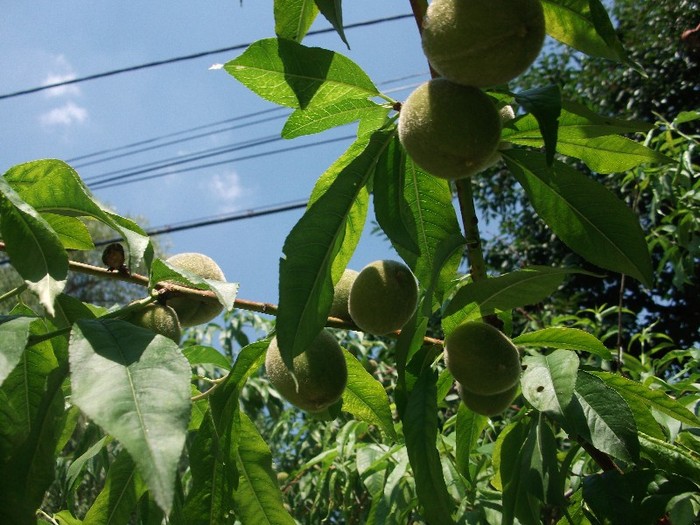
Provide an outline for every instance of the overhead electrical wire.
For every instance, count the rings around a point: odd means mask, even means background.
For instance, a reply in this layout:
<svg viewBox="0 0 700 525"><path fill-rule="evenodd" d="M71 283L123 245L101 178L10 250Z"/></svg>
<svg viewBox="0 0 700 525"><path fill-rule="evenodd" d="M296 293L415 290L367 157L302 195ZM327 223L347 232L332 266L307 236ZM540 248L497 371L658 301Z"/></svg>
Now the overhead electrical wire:
<svg viewBox="0 0 700 525"><path fill-rule="evenodd" d="M70 85L149 68L190 60L221 53L240 50L248 47L252 43L245 43L228 47L194 53L162 60L154 61L133 66L111 70L104 72L85 76L77 78L21 90L4 94L0 94L0 100L12 98L39 92L54 88ZM400 20L413 17L412 14L399 15L350 24L345 25L343 29L347 30ZM311 36L333 32L334 28L331 27L317 30L309 31L306 36Z"/></svg>

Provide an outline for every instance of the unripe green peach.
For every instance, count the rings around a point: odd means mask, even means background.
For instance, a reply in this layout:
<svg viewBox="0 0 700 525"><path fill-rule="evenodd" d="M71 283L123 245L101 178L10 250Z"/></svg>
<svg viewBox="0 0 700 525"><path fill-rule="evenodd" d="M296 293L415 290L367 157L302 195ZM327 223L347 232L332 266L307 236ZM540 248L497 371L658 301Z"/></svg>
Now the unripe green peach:
<svg viewBox="0 0 700 525"><path fill-rule="evenodd" d="M418 298L418 290L416 280L410 269L404 264L398 261L388 260L377 260L364 267L356 277L351 289L349 299L349 313L354 323L363 331L376 335L384 335L402 328L408 321L416 310Z"/></svg>
<svg viewBox="0 0 700 525"><path fill-rule="evenodd" d="M541 51L545 35L545 22L543 8L540 0L433 0L429 6L423 23L422 38L423 50L434 70L449 80L464 85L483 87L506 83L524 72L533 62Z"/></svg>
<svg viewBox="0 0 700 525"><path fill-rule="evenodd" d="M476 394L467 390L459 383L457 383L458 392L463 403L472 411L485 416L494 416L503 412L511 405L517 394L519 389L519 384L517 383L512 387L504 392L492 395L482 395Z"/></svg>
<svg viewBox="0 0 700 525"><path fill-rule="evenodd" d="M265 365L267 375L277 391L292 404L308 412L321 412L340 399L347 383L347 367L342 349L336 339L329 331L324 329L306 350L293 359L293 375L282 359L276 338L273 338L267 351Z"/></svg>
<svg viewBox="0 0 700 525"><path fill-rule="evenodd" d="M521 367L519 352L508 337L491 325L481 322L465 322L454 329L445 339L445 358L447 367L457 382L461 383L463 388L473 393L484 396L494 395L507 391L519 382Z"/></svg>
<svg viewBox="0 0 700 525"><path fill-rule="evenodd" d="M167 304L175 310L183 327L190 327L209 322L218 316L223 309L223 306L214 302L210 302L191 296L182 295L167 300ZM165 261L175 267L197 275L203 278L221 281L225 281L224 273L214 260L204 254L189 252L175 255Z"/></svg>
<svg viewBox="0 0 700 525"><path fill-rule="evenodd" d="M181 326L177 315L174 309L169 306L153 303L133 312L128 315L125 320L131 323L142 327L169 338L179 344L181 337Z"/></svg>
<svg viewBox="0 0 700 525"><path fill-rule="evenodd" d="M331 316L346 320L351 320L348 305L350 290L355 279L359 273L358 271L351 269L346 269L334 288L334 293L333 302L329 314Z"/></svg>
<svg viewBox="0 0 700 525"><path fill-rule="evenodd" d="M470 176L482 170L485 163L491 159L498 148L501 132L501 118L492 100L478 88L459 85L444 79L434 79L423 84L414 90L403 104L399 113L398 126L399 140L413 161L434 176L446 179L457 179Z"/></svg>

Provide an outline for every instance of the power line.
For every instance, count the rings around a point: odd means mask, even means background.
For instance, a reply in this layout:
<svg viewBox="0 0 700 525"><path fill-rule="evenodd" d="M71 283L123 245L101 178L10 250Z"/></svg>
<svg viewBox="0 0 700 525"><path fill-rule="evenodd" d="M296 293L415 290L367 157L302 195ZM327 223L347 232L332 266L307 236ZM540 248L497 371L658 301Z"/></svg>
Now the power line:
<svg viewBox="0 0 700 525"><path fill-rule="evenodd" d="M253 154L199 165L145 176L129 180L123 180L130 178L133 174L125 174L113 180L104 182L100 181L89 185L91 190L101 189L133 183L177 174L185 172L191 172L207 168L214 167L234 162L253 159L276 154L319 146L351 139L354 138L354 134L312 143L304 144Z"/></svg>
<svg viewBox="0 0 700 525"><path fill-rule="evenodd" d="M195 53L167 59L150 62L128 67L116 69L104 72L45 85L4 94L0 95L0 100L26 95L58 87L75 84L139 70L200 58L221 53L240 50L248 47L252 43L246 43L223 48ZM407 18L413 18L412 14L399 15L350 24L343 27L346 30L401 20ZM321 29L307 32L307 36L311 36L332 32L336 29L330 28Z"/></svg>

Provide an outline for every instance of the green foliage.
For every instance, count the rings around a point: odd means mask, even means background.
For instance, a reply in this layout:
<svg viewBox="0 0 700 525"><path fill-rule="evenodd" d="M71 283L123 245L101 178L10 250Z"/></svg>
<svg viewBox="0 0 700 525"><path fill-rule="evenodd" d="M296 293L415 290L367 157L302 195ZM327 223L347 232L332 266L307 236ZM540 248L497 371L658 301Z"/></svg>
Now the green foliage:
<svg viewBox="0 0 700 525"><path fill-rule="evenodd" d="M338 53L301 44L320 11L344 40L341 1L275 0L275 38L261 40L226 65L227 72L265 99L295 109L281 132L287 139L359 121L357 138L318 180L305 213L287 236L280 265L280 295L275 322L242 309L273 310L237 299L238 285L195 275L154 257L153 244L138 224L102 207L70 166L58 160L34 161L11 168L0 180L0 246L23 281L0 294L5 314L0 319L0 523L188 523L524 523L690 523L700 507L699 350L674 343L670 321L686 332L683 344L697 340L697 264L698 246L697 107L688 107L689 91L674 86L668 94L684 108L649 119L648 107L641 107L634 121L607 115L608 94L567 81L572 56L568 50L530 70L537 82L487 91L500 105L514 105L519 116L505 124L500 136L507 168L452 184L417 167L397 140L397 102L381 93L359 65ZM377 224L419 283L419 306L397 338L366 335L350 322L328 321L334 290L358 244L372 197ZM442 338L470 320L500 329L518 345L524 370L504 413L488 418L466 408L444 363ZM341 399L321 414L307 414L291 407L271 385L262 368L271 338L276 335L285 363L302 353L324 328L340 343L349 378ZM623 76L628 63L648 65L634 45L628 50L599 1L543 0L548 34L589 55L618 61L594 68L601 85ZM104 309L68 285L75 252L89 254L106 229L124 239L129 269L147 274L130 276L96 267L88 269L110 283L117 277L148 288L147 297L132 304L113 287L114 308ZM176 293L204 299L225 310L222 317L188 330L181 345L123 320L136 310ZM481 242L473 193L486 218L498 217L503 239ZM624 30L635 8L622 0L614 9ZM552 79L545 71L552 60L561 66ZM468 258L469 275L458 273L463 254ZM662 1L637 8L658 13ZM667 79L656 74L648 89ZM36 312L23 297L34 294ZM419 16L427 3L412 2ZM575 93L602 95L580 100ZM667 320L662 308L676 308Z"/></svg>

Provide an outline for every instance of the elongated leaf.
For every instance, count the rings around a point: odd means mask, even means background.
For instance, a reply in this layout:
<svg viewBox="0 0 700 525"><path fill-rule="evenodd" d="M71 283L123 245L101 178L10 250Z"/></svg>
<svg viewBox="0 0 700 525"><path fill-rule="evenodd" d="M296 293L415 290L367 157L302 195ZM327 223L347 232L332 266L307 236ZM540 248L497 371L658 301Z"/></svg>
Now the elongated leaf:
<svg viewBox="0 0 700 525"><path fill-rule="evenodd" d="M502 152L509 168L526 191L531 202L538 214L567 246L592 263L604 268L632 276L648 286L652 283L652 265L645 238L636 216L627 206L605 187L565 164L555 161L553 169L547 168L543 155L533 152L518 150L509 150Z"/></svg>
<svg viewBox="0 0 700 525"><path fill-rule="evenodd" d="M246 346L240 352L224 384L208 398L211 409L206 414L192 443L188 448L192 475L192 487L188 493L183 512L187 525L207 525L220 522L225 523L233 504L232 495L239 482L239 472L236 458L239 439L240 418L238 416L240 391L248 377L257 371L264 361L269 340L261 340Z"/></svg>
<svg viewBox="0 0 700 525"><path fill-rule="evenodd" d="M394 168L394 173L398 174L400 169L404 169L403 184L403 196L412 215L412 220L406 220L406 226L411 236L417 244L420 250L418 254L408 251L399 245L393 245L404 260L409 265L424 288L430 288L434 291L436 302L440 303L454 276L461 261L461 253L451 253L451 257L440 266L436 254L447 243L454 246L454 240L461 236L461 231L452 201L452 193L448 182L433 176L419 168L408 156L404 156L402 164ZM441 267L437 279L433 278L437 267Z"/></svg>
<svg viewBox="0 0 700 525"><path fill-rule="evenodd" d="M337 101L328 106L314 106L308 109L296 109L289 117L282 130L282 137L290 139L305 135L314 134L361 119L367 115L384 109L374 102L366 99L355 99L351 98Z"/></svg>
<svg viewBox="0 0 700 525"><path fill-rule="evenodd" d="M53 482L56 459L56 450L61 434L65 403L61 386L67 374L67 365L62 356L61 341L55 339L55 345L50 341L44 341L31 346L23 353L20 363L7 378L2 388L4 401L15 408L12 432L9 442L11 449L0 451L0 523L11 523L16 524L35 523L35 511L42 503L45 492ZM40 323L32 323L32 334L43 333L50 328Z"/></svg>
<svg viewBox="0 0 700 525"><path fill-rule="evenodd" d="M108 319L104 320L80 320L74 325L69 350L73 402L89 417L121 442L133 458L156 501L166 514L170 512L173 499L176 469L184 443L190 412L190 366L175 343L164 337L123 321Z"/></svg>
<svg viewBox="0 0 700 525"><path fill-rule="evenodd" d="M343 394L342 410L351 414L357 419L378 426L392 441L397 439L393 423L391 410L387 394L383 386L370 374L365 369L355 357L348 352L343 351L348 371L348 379L347 386Z"/></svg>
<svg viewBox="0 0 700 525"><path fill-rule="evenodd" d="M228 312L233 309L235 299L237 295L239 287L239 283L232 283L204 278L194 273L181 268L178 268L165 261L157 259L152 262L149 287L153 287L157 282L167 281L177 283L182 285L200 290L211 291L215 293L219 301Z"/></svg>
<svg viewBox="0 0 700 525"><path fill-rule="evenodd" d="M568 327L550 327L544 329L522 334L512 340L516 345L534 347L540 347L561 349L583 351L599 356L603 359L612 360L612 355L609 350L601 341L591 334L582 330Z"/></svg>
<svg viewBox="0 0 700 525"><path fill-rule="evenodd" d="M227 370L231 368L228 358L221 353L220 351L213 347L201 345L193 345L184 348L183 353L192 366L199 364L212 364L220 368Z"/></svg>
<svg viewBox="0 0 700 525"><path fill-rule="evenodd" d="M238 488L233 495L233 500L236 517L243 523L267 524L272 525L295 525L295 521L282 505L282 497L276 477L273 471L270 450L253 423L245 414L240 412L240 430L239 445L236 458L240 475L240 480Z"/></svg>
<svg viewBox="0 0 700 525"><path fill-rule="evenodd" d="M419 501L424 510L424 515L428 523L452 524L451 511L455 506L447 491L439 455L436 445L437 433L437 412L436 387L437 373L426 367L414 386L409 397L403 417L403 426L410 463L413 471Z"/></svg>
<svg viewBox="0 0 700 525"><path fill-rule="evenodd" d="M643 456L649 459L656 466L665 470L666 472L678 474L686 477L691 480L696 484L700 485L700 454L695 453L683 447L678 446L642 433L639 433L639 439Z"/></svg>
<svg viewBox="0 0 700 525"><path fill-rule="evenodd" d="M343 26L342 7L341 0L315 0L317 6L326 19L329 21L347 47L350 47L345 35Z"/></svg>
<svg viewBox="0 0 700 525"><path fill-rule="evenodd" d="M314 1L315 0L274 0L275 34L279 37L293 40L299 42L303 39L319 12Z"/></svg>
<svg viewBox="0 0 700 525"><path fill-rule="evenodd" d="M577 434L603 452L625 461L636 461L639 456L640 446L634 417L623 398L616 391L609 387L600 379L587 372L579 369L574 396L565 409L565 428L568 432Z"/></svg>
<svg viewBox="0 0 700 525"><path fill-rule="evenodd" d="M67 485L71 491L76 489L76 484L80 481L83 474L83 469L89 460L93 458L102 451L107 444L111 442L113 438L109 435L105 435L90 447L81 455L72 461L67 471L66 479Z"/></svg>
<svg viewBox="0 0 700 525"><path fill-rule="evenodd" d="M464 478L471 479L469 467L469 459L471 454L476 448L479 439L489 420L487 416L475 413L468 409L464 403L460 403L457 413L456 434L456 468Z"/></svg>
<svg viewBox="0 0 700 525"><path fill-rule="evenodd" d="M360 238L365 218L368 198L364 188L390 138L386 133L378 132L367 139L358 139L327 171L321 178L312 195L312 203L287 237L283 248L284 256L280 261L280 282L279 307L277 321L277 338L284 361L289 367L294 357L304 351L324 326L332 302L333 292L333 283L339 280Z"/></svg>
<svg viewBox="0 0 700 525"><path fill-rule="evenodd" d="M37 319L30 317L22 317L0 316L0 386L19 362L25 349L26 344L30 333L30 325Z"/></svg>
<svg viewBox="0 0 700 525"><path fill-rule="evenodd" d="M587 273L575 268L556 268L540 266L534 266L482 281L469 283L461 287L452 298L443 313L442 326L446 335L463 322L479 319L496 311L506 311L522 306L538 303L553 294L562 284L566 276L572 273Z"/></svg>
<svg viewBox="0 0 700 525"><path fill-rule="evenodd" d="M126 241L128 247L129 267L135 267L143 258L149 265L152 254L152 246L144 230L134 223L107 210L93 197L74 169L63 161L52 159L44 159L14 166L4 176L7 181L28 204L41 212L47 212L69 216L89 216L101 221L119 233Z"/></svg>
<svg viewBox="0 0 700 525"><path fill-rule="evenodd" d="M385 151L378 162L373 181L373 202L377 221L394 246L399 246L417 256L421 253L416 236L417 226L405 194L405 170L406 154L396 135Z"/></svg>
<svg viewBox="0 0 700 525"><path fill-rule="evenodd" d="M326 49L306 47L291 40L279 39L266 39L255 42L239 57L225 64L224 69L251 90L263 98L280 105L296 108L306 109L314 107L327 107L343 99L354 98L364 99L373 97L379 94L373 83L360 67L344 56Z"/></svg>
<svg viewBox="0 0 700 525"><path fill-rule="evenodd" d="M88 511L83 521L83 525L120 525L128 522L141 496L146 492L147 487L137 472L135 464L126 450L122 450L110 467L105 481L105 485Z"/></svg>
<svg viewBox="0 0 700 525"><path fill-rule="evenodd" d="M22 277L29 287L37 296L49 315L53 315L55 298L65 288L68 269L68 256L57 235L43 218L13 190L4 178L0 178L0 227L2 231L7 253L13 266Z"/></svg>
<svg viewBox="0 0 700 525"><path fill-rule="evenodd" d="M529 525L538 523L539 513L541 504L534 495L530 497L530 490L535 490L538 481L537 470L531 470L531 461L535 453L536 442L532 434L534 422L524 419L508 427L508 432L503 432L504 438L499 440L499 445L494 452L494 467L498 468L499 478L502 484L503 500L503 525L511 525L517 517L522 524Z"/></svg>
<svg viewBox="0 0 700 525"><path fill-rule="evenodd" d="M661 391L653 389L619 375L601 371L591 371L590 373L602 379L606 384L614 389L624 397L637 399L649 407L657 410L681 422L694 427L700 427L700 419L691 411L679 402Z"/></svg>
<svg viewBox="0 0 700 525"><path fill-rule="evenodd" d="M557 40L589 55L617 61L624 61L625 57L621 45L617 39L612 40L603 26L603 21L599 20L600 16L599 10L591 11L591 4L599 1L597 0L542 0L545 16L545 21L547 33ZM604 34L599 34L598 27Z"/></svg>
<svg viewBox="0 0 700 525"><path fill-rule="evenodd" d="M579 365L579 360L575 353L564 350L557 350L550 355L529 356L522 359L525 369L521 378L521 384L523 395L537 410L562 417L572 398L577 380L577 373Z"/></svg>

